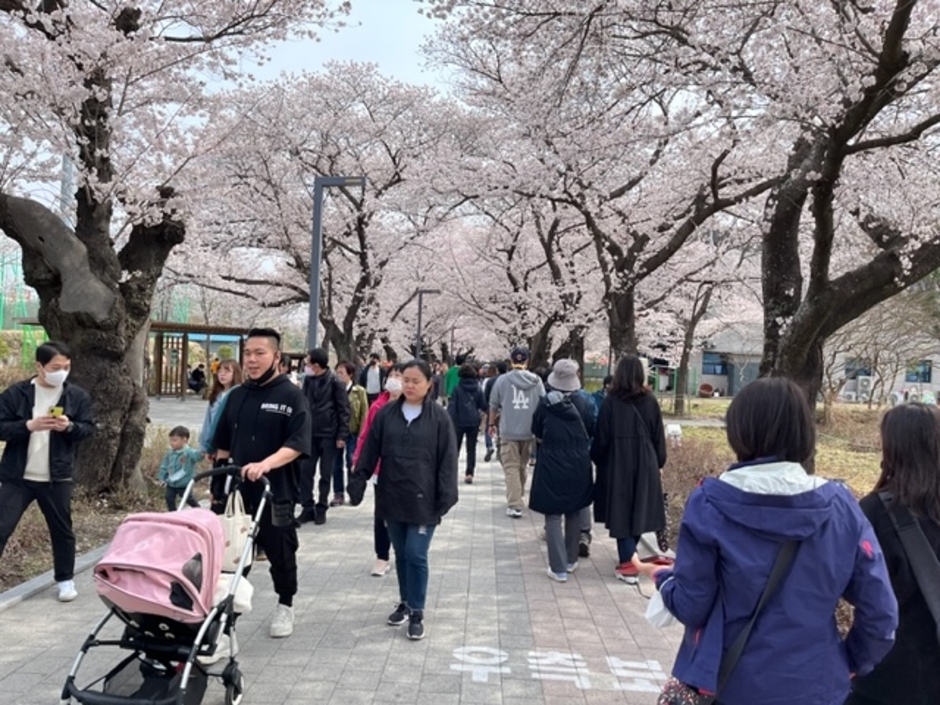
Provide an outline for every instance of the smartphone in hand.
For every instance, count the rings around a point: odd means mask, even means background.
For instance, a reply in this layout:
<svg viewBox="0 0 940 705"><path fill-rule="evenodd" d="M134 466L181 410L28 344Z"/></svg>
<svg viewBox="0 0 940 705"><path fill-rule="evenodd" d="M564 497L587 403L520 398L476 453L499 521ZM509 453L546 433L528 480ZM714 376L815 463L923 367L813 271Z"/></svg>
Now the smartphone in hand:
<svg viewBox="0 0 940 705"><path fill-rule="evenodd" d="M54 406L50 407L48 413L52 416L62 416L64 412L64 408L61 406Z"/></svg>

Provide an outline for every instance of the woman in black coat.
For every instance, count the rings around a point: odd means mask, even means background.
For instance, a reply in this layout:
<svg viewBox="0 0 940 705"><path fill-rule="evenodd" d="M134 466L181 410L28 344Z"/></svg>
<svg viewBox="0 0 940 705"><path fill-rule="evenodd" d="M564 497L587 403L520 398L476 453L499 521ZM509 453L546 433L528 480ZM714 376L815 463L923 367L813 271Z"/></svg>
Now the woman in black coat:
<svg viewBox="0 0 940 705"><path fill-rule="evenodd" d="M435 529L441 519L457 502L457 455L455 433L447 412L430 398L431 372L426 362L413 360L402 366L402 397L383 406L376 414L370 426L348 486L351 505L356 506L362 502L367 481L372 477L377 463L381 462L375 489L375 517L385 521L394 551L401 602L386 622L395 627L409 620L408 639L424 639L423 613L428 585L428 550Z"/></svg>
<svg viewBox="0 0 940 705"><path fill-rule="evenodd" d="M635 356L626 356L620 360L616 368L610 392L601 405L591 452L597 471L594 499L595 522L604 523L613 538L617 539L619 564L614 572L617 578L633 585L638 581L638 572L631 561L641 534L663 529L666 521L662 490L661 470L666 461L665 436L661 413L654 395L646 389L642 361Z"/></svg>
<svg viewBox="0 0 940 705"><path fill-rule="evenodd" d="M540 400L532 420L532 431L538 442L537 460L533 474L529 508L545 515L545 529L549 560L548 577L559 582L566 582L568 573L577 569L582 510L591 504L593 489L593 474L589 450L594 424L591 402L586 396L572 393L580 389L577 362L563 358L557 361L547 381L552 390ZM564 517L564 536L562 536L562 517Z"/></svg>
<svg viewBox="0 0 940 705"><path fill-rule="evenodd" d="M466 484L472 484L475 468L477 439L483 414L487 408L477 374L476 368L470 363L464 363L458 370L458 383L453 390L447 406L447 411L454 425L457 439L457 451L459 455L463 439L466 438L467 452L465 479Z"/></svg>
<svg viewBox="0 0 940 705"><path fill-rule="evenodd" d="M901 524L913 518L925 536L935 561L940 559L940 410L923 404L914 403L896 407L885 414L881 424L882 452L882 473L872 493L861 500L861 508L871 522L883 552L899 608L899 622L893 647L871 673L852 679L852 692L845 705L935 705L940 702L940 628L925 599L923 587L914 576L910 560L880 493L891 493L884 497ZM940 586L932 585L929 589L940 590Z"/></svg>

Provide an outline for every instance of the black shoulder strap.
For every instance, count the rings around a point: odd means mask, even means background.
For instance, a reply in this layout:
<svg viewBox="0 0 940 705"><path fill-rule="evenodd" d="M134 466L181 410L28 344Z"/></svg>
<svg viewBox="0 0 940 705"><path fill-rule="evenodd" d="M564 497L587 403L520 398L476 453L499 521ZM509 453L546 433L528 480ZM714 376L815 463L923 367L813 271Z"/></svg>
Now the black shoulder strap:
<svg viewBox="0 0 940 705"><path fill-rule="evenodd" d="M746 643L759 615L788 571L796 552L798 541L790 540L785 542L779 551L767 582L752 616L748 623L722 658L719 670L717 694L702 702L706 705L714 702L718 697L744 651Z"/></svg>
<svg viewBox="0 0 940 705"><path fill-rule="evenodd" d="M879 496L895 528L918 585L936 625L938 640L940 640L940 561L915 517L906 507L892 501L891 492L881 491Z"/></svg>

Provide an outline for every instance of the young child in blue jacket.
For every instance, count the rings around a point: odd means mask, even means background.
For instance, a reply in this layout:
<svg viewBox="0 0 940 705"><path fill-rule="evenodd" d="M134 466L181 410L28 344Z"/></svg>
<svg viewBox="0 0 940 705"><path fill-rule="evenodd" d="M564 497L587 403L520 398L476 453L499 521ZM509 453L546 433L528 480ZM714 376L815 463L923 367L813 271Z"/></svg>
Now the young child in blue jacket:
<svg viewBox="0 0 940 705"><path fill-rule="evenodd" d="M172 429L169 434L169 441L170 447L164 455L157 473L157 479L165 485L165 498L168 511L175 511L177 507L177 501L184 493L187 486L195 474L195 467L203 458L202 452L187 445L191 434L186 427L178 426ZM193 507L199 507L198 502L191 493L187 499L187 505Z"/></svg>

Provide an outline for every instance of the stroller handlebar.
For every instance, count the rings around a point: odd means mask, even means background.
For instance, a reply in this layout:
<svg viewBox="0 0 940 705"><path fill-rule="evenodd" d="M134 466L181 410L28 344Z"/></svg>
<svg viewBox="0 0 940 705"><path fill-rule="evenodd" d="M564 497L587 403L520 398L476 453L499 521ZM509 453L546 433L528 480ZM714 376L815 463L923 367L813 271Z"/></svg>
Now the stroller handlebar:
<svg viewBox="0 0 940 705"><path fill-rule="evenodd" d="M242 466L234 465L226 465L215 468L194 474L191 482L195 483L205 478L217 476L227 476L240 481L244 481L241 474L242 470ZM270 494L270 480L263 475L257 480L263 483L266 494Z"/></svg>

